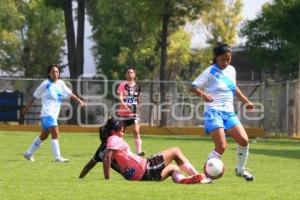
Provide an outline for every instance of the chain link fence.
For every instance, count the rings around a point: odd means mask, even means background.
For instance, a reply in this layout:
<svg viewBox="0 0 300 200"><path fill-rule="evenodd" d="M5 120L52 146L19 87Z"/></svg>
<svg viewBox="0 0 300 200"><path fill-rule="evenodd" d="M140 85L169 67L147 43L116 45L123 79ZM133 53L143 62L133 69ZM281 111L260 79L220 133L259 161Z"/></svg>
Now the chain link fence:
<svg viewBox="0 0 300 200"><path fill-rule="evenodd" d="M249 113L237 99L235 105L236 111L241 121L244 126L263 128L269 135L284 136L300 136L300 132L299 115L300 111L299 98L300 98L299 89L300 81L295 81L278 82L270 81L266 81L262 83L244 82L238 83L241 89L255 105L256 110ZM166 125L175 127L192 126L202 126L203 122L203 108L204 102L198 97L189 92L191 82L173 81L137 81L137 84L141 86L142 93L141 94L140 116L142 124L151 126L155 126L159 125L162 118L162 111L166 116ZM61 110L59 120L60 125L69 123L75 109L77 109L77 124L84 126L99 126L103 124L107 118L113 114L119 102L116 94L117 86L122 81L110 80L106 80L105 76L100 75L96 78L84 78L82 77L77 80L64 79L67 85L72 89L72 83L77 85L77 94L87 102L86 109L74 108L72 107L69 100L64 101ZM34 91L44 79L9 78L5 77L0 80L0 91L18 91L24 93L24 102L28 102ZM39 123L39 116L41 105L38 99L25 118L25 124L30 124ZM159 88L162 83L165 87L165 91L162 95ZM160 102L162 98L165 102Z"/></svg>

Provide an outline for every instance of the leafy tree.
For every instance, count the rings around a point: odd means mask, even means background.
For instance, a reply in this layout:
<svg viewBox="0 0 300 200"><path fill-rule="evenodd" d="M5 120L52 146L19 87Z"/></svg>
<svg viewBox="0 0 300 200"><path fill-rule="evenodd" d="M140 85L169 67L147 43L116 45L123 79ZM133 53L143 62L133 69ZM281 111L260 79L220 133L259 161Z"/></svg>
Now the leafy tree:
<svg viewBox="0 0 300 200"><path fill-rule="evenodd" d="M203 12L201 19L207 31L207 43L215 46L219 42L226 43L230 45L235 44L237 37L237 30L238 26L242 19L241 11L243 5L241 0L235 0L227 1L221 0L217 0L212 2L210 10Z"/></svg>
<svg viewBox="0 0 300 200"><path fill-rule="evenodd" d="M19 29L24 21L24 16L19 11L17 0L2 0L0 6L0 70L13 74L19 70L20 66L20 57L21 53L20 51L21 45L21 41L17 34L16 30Z"/></svg>
<svg viewBox="0 0 300 200"><path fill-rule="evenodd" d="M59 62L62 51L63 41L63 27L61 26L62 12L55 10L48 9L45 5L43 0L32 0L28 2L22 1L11 1L3 0L0 9L4 9L0 11L1 26L2 26L0 34L1 40L0 48L1 54L0 61L1 65L1 69L8 73L24 72L25 77L45 77L45 69L49 63L55 63Z"/></svg>
<svg viewBox="0 0 300 200"><path fill-rule="evenodd" d="M148 0L139 1L131 0L126 1L118 0L114 1L104 0L100 1L94 0L90 0L88 8L88 12L90 16L90 21L93 27L93 33L92 38L97 44L94 48L94 53L99 72L103 73L110 79L123 79L124 77L123 70L125 66L131 65L136 67L138 71L146 72L137 74L139 78L149 78L149 74L157 64L155 45L156 47L155 33L158 31L158 19L153 18L151 12L155 12L152 1Z"/></svg>
<svg viewBox="0 0 300 200"><path fill-rule="evenodd" d="M300 57L300 30L298 25L300 22L300 0L274 0L272 4L265 4L261 14L256 19L246 22L242 28L241 35L247 37L246 47L249 51L252 58L263 69L267 72L277 76L278 79L288 79L297 77L298 73L298 68Z"/></svg>

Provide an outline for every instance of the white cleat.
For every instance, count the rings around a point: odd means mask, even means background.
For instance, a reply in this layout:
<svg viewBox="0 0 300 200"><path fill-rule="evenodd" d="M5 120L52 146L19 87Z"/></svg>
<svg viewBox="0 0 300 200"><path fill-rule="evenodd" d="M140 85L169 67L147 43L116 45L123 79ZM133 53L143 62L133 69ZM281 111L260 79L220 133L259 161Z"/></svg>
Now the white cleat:
<svg viewBox="0 0 300 200"><path fill-rule="evenodd" d="M25 153L23 153L23 157L29 161L31 162L35 162L35 160L33 156L29 154L28 155L25 151Z"/></svg>
<svg viewBox="0 0 300 200"><path fill-rule="evenodd" d="M61 157L57 158L56 157L54 161L57 162L65 163L63 162L69 162L69 159Z"/></svg>
<svg viewBox="0 0 300 200"><path fill-rule="evenodd" d="M202 184L208 184L212 183L212 179L205 176L200 182Z"/></svg>
<svg viewBox="0 0 300 200"><path fill-rule="evenodd" d="M250 173L248 169L244 169L240 170L236 169L235 170L236 175L240 177L245 177L243 178L247 181L254 181L255 179L255 177Z"/></svg>

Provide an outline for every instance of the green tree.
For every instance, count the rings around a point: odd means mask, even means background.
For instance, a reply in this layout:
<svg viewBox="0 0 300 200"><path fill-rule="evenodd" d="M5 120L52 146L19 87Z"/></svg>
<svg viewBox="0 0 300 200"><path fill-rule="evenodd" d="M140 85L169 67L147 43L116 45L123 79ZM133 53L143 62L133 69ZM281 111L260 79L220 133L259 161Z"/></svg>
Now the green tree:
<svg viewBox="0 0 300 200"><path fill-rule="evenodd" d="M238 30L237 29L242 19L241 11L243 5L241 0L223 1L225 0L217 0L212 2L211 9L204 12L201 18L205 27L207 31L207 43L214 46L219 42L226 43L230 45L234 44L236 42Z"/></svg>
<svg viewBox="0 0 300 200"><path fill-rule="evenodd" d="M261 14L256 19L246 22L242 28L241 35L247 37L246 47L249 51L252 58L260 67L268 73L275 75L279 79L290 79L298 77L298 68L300 57L300 30L298 25L300 22L300 0L276 0L271 4L265 4Z"/></svg>
<svg viewBox="0 0 300 200"><path fill-rule="evenodd" d="M1 55L0 59L1 69L8 73L24 72L25 77L45 77L45 70L49 63L56 63L60 61L64 37L63 38L62 15L61 11L49 9L45 6L44 0L32 0L26 3L25 1L9 1L3 0L0 7L1 30L0 34L1 40L0 49Z"/></svg>
<svg viewBox="0 0 300 200"><path fill-rule="evenodd" d="M151 16L151 11L155 12L154 5L150 0L137 1L133 0L124 1L120 0L113 1L105 0L100 1L94 0L90 0L88 7L88 12L90 16L90 21L93 27L93 33L92 37L96 44L94 48L94 53L96 60L98 71L105 74L110 79L123 79L124 77L123 70L125 66L131 65L137 68L138 72L140 71L145 73L138 73L138 78L149 78L149 75L158 62L156 58L157 50L155 51L156 42L155 35L158 30L158 20Z"/></svg>
<svg viewBox="0 0 300 200"><path fill-rule="evenodd" d="M24 16L19 11L17 0L2 0L0 6L0 70L4 71L10 74L15 74L20 68L20 58L21 54L20 50L21 46L21 41L18 35L16 30L18 30L24 22Z"/></svg>

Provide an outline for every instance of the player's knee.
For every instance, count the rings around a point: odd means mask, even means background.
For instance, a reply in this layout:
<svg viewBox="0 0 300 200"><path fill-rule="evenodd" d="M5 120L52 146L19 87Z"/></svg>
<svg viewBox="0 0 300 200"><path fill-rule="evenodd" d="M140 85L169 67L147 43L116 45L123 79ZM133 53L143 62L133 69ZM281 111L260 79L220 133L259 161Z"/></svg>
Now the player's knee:
<svg viewBox="0 0 300 200"><path fill-rule="evenodd" d="M217 146L216 147L216 151L221 155L224 153L227 147L227 144L222 144Z"/></svg>

